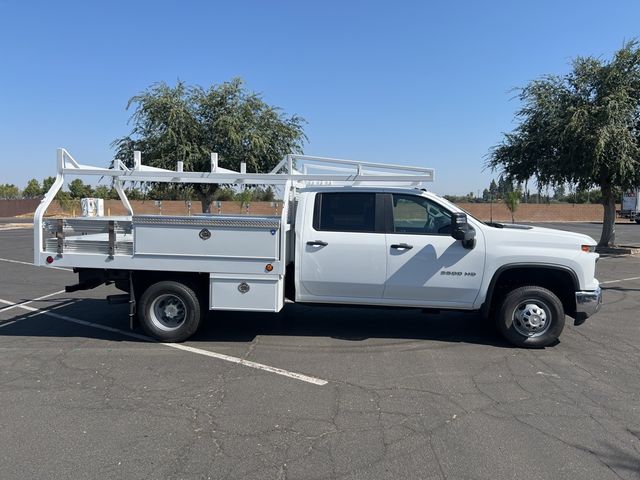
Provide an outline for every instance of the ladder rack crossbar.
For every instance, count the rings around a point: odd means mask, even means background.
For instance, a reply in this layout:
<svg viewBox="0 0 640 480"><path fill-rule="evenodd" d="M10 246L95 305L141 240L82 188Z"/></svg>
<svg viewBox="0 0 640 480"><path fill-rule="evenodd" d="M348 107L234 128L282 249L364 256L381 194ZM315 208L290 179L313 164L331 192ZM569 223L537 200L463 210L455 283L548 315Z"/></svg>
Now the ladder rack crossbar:
<svg viewBox="0 0 640 480"><path fill-rule="evenodd" d="M413 184L434 181L434 169L399 165L386 164L301 155L288 155L269 173L252 173L238 172L218 167L212 172L184 172L146 166L136 162L134 168L130 169L120 160L115 160L113 168L104 168L80 164L71 157L66 150L62 149L62 154L59 158L59 174L66 175L112 177L116 181L178 183L253 184L269 184L278 185L291 181L300 183L311 182L332 182L377 183L388 184L409 182ZM136 154L136 159L140 159L140 154ZM310 173L314 169L320 172Z"/></svg>
<svg viewBox="0 0 640 480"><path fill-rule="evenodd" d="M391 171L412 172L419 174L433 175L434 171L430 168L411 166L391 164L370 162L355 160L340 159L327 157L291 154L290 157L295 161L324 164L348 165L363 168L361 167L380 169L386 169Z"/></svg>

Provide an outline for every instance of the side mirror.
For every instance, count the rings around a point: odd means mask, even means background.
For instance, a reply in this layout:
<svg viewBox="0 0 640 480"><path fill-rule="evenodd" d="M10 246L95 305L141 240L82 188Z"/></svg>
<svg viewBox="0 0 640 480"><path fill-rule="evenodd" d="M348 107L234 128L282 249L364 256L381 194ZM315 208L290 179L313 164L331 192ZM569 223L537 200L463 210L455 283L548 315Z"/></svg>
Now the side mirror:
<svg viewBox="0 0 640 480"><path fill-rule="evenodd" d="M469 225L467 221L467 216L465 213L457 212L452 214L452 237L457 240L461 240L463 248L472 249L475 247L475 230L471 227Z"/></svg>

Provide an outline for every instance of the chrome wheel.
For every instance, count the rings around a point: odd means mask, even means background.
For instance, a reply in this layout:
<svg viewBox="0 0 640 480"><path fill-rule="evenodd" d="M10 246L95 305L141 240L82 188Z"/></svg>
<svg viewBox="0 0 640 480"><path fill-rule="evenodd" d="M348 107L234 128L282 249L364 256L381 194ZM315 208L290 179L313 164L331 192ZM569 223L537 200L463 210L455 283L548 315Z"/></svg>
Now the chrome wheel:
<svg viewBox="0 0 640 480"><path fill-rule="evenodd" d="M513 325L516 331L520 334L527 337L537 337L543 335L549 328L551 324L552 318L549 307L543 302L539 300L529 299L519 303L514 310L513 315Z"/></svg>
<svg viewBox="0 0 640 480"><path fill-rule="evenodd" d="M187 314L187 309L183 300L175 294L164 294L155 298L152 302L149 308L149 318L154 326L160 330L169 332L179 329L185 321Z"/></svg>

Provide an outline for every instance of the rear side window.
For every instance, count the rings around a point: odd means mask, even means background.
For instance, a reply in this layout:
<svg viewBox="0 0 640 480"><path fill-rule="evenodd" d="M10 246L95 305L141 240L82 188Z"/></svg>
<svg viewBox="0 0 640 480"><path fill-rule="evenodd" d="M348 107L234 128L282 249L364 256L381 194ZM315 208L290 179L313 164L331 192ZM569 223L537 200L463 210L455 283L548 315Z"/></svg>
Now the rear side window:
<svg viewBox="0 0 640 480"><path fill-rule="evenodd" d="M320 231L365 232L375 232L375 193L321 193L316 195L314 210L314 229Z"/></svg>

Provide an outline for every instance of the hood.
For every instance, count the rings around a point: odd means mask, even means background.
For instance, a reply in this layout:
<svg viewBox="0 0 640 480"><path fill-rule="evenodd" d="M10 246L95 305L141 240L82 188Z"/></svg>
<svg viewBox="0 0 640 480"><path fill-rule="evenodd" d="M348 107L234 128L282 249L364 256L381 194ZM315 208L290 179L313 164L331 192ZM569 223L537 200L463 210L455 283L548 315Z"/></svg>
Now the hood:
<svg viewBox="0 0 640 480"><path fill-rule="evenodd" d="M596 246L597 242L590 236L578 233L542 227L516 224L497 224L495 223L488 227L494 233L504 238L504 240L511 239L518 241L549 243L559 245L557 244L583 245Z"/></svg>

